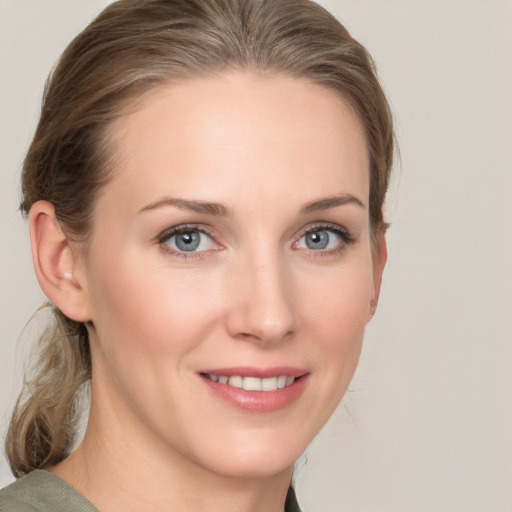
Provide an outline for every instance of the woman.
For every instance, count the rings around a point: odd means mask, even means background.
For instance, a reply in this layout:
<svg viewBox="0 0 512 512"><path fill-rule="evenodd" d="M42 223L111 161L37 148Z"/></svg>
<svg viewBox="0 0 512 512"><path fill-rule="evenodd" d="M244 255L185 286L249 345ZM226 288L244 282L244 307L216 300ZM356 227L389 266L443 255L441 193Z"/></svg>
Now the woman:
<svg viewBox="0 0 512 512"><path fill-rule="evenodd" d="M338 405L356 368L365 326L375 312L386 255L383 205L393 155L393 131L389 109L367 53L330 14L309 0L121 0L109 6L66 49L48 84L37 131L24 163L22 212L28 214L36 275L55 312L55 324L44 334L38 376L19 398L5 445L12 469L19 480L1 492L1 510L90 510L299 510L290 483L295 462ZM83 441L72 451L80 392L88 382L92 391L89 419Z"/></svg>

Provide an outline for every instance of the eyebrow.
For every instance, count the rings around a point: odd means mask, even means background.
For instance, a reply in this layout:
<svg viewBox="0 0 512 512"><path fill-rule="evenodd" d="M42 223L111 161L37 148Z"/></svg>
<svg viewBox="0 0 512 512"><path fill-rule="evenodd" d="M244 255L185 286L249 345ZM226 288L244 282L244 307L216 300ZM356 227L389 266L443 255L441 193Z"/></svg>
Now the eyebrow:
<svg viewBox="0 0 512 512"><path fill-rule="evenodd" d="M220 203L178 198L164 197L148 204L137 212L140 213L157 209L163 207L169 206L199 213L203 213L215 216L231 216L232 212L224 205ZM342 193L335 196L322 199L307 203L301 207L300 212L302 215L318 211L326 210L348 204L355 204L365 209L364 203L354 195L346 193Z"/></svg>
<svg viewBox="0 0 512 512"><path fill-rule="evenodd" d="M144 212L167 206L171 206L186 210L217 216L229 216L231 214L228 208L220 203L186 199L167 197L155 201L143 207L138 213Z"/></svg>
<svg viewBox="0 0 512 512"><path fill-rule="evenodd" d="M342 193L335 196L322 199L307 203L300 209L300 214L306 214L318 211L326 210L340 206L348 204L354 204L363 208L365 208L364 203L360 199L353 195L348 193Z"/></svg>

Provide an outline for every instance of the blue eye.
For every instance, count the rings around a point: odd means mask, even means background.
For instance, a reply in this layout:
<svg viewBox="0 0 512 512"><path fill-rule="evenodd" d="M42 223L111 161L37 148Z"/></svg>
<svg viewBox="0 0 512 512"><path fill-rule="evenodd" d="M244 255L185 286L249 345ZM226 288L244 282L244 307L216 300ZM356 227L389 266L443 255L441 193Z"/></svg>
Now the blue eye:
<svg viewBox="0 0 512 512"><path fill-rule="evenodd" d="M186 228L174 233L169 236L163 242L172 249L178 252L200 252L212 249L215 245L214 241L205 233L195 228Z"/></svg>
<svg viewBox="0 0 512 512"><path fill-rule="evenodd" d="M328 251L335 250L341 247L345 244L351 241L349 235L338 229L330 228L321 227L310 230L300 237L295 246L300 249L307 249L313 251Z"/></svg>

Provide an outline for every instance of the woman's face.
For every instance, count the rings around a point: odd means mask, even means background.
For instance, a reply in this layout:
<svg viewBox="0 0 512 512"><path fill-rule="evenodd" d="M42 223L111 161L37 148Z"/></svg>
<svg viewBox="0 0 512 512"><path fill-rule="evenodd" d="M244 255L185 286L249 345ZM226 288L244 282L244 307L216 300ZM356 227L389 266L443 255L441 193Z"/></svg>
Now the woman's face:
<svg viewBox="0 0 512 512"><path fill-rule="evenodd" d="M119 120L112 129L117 175L102 191L96 204L91 242L76 271L84 279L88 314L95 328L90 332L93 358L93 402L90 421L120 438L125 438L141 453L151 453L227 476L267 476L290 468L337 406L354 372L382 265L372 265L368 209L369 185L368 159L362 130L352 111L331 91L303 80L234 73L213 79L200 79L158 89L140 108Z"/></svg>

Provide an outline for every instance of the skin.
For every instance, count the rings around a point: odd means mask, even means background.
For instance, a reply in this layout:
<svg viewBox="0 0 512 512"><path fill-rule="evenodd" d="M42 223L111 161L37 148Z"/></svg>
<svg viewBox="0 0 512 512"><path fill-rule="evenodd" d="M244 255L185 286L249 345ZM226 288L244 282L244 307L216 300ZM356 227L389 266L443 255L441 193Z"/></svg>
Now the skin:
<svg viewBox="0 0 512 512"><path fill-rule="evenodd" d="M140 510L281 511L294 464L341 400L357 365L366 324L373 313L370 303L377 300L386 255L384 238L380 238L377 260L372 259L368 216L369 168L362 127L348 106L333 92L304 80L232 72L215 79L200 79L159 88L140 108L120 119L111 129L118 173L99 195L87 250L66 240L56 223L51 205L40 201L31 210L32 239L38 279L51 300L73 319L91 322L90 334L93 363L92 404L85 440L65 461L51 469L87 496L102 511ZM310 373L303 395L291 405L275 412L253 413L238 409L215 396L197 373L200 369L236 366L272 367L293 365ZM201 250L185 256L160 234L182 224L203 228ZM192 211L171 204L147 208L168 197L222 203L228 215ZM329 250L312 250L306 245L305 230L323 231L330 236ZM326 198L352 198L344 204L328 204L306 212L303 206ZM344 240L331 226L348 233L351 241Z"/></svg>

